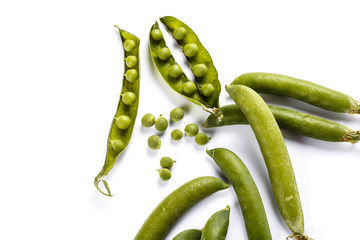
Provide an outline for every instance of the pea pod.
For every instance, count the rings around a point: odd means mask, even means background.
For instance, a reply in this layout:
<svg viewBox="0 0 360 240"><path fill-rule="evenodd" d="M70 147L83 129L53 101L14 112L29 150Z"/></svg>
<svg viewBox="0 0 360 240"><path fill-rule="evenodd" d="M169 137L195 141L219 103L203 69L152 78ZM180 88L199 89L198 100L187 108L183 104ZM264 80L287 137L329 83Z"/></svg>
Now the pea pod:
<svg viewBox="0 0 360 240"><path fill-rule="evenodd" d="M248 237L249 240L270 240L272 239L269 226L267 219L265 210L257 187L246 166L236 154L229 150L224 148L218 148L210 150L206 150L207 153L215 162L228 179L233 187L237 196L239 204L241 208L245 224Z"/></svg>
<svg viewBox="0 0 360 240"><path fill-rule="evenodd" d="M189 229L181 232L174 237L173 240L200 240L202 232L200 229Z"/></svg>
<svg viewBox="0 0 360 240"><path fill-rule="evenodd" d="M110 189L107 183L104 179L114 166L116 160L128 145L131 138L132 133L137 114L139 98L139 89L140 85L139 76L140 67L139 60L139 48L140 40L134 35L119 28L115 25L118 29L124 46L125 66L125 73L123 78L121 94L115 115L113 119L108 137L107 145L107 149L104 166L95 178L94 183L97 189L103 194L108 196L112 196ZM124 94L129 92L133 93L132 96L136 98L129 102L123 101ZM107 193L102 191L98 185L102 181L106 189Z"/></svg>
<svg viewBox="0 0 360 240"><path fill-rule="evenodd" d="M334 142L344 142L355 143L360 140L360 131L351 129L339 123L326 119L312 115L297 111L276 106L268 105L268 106L275 118L280 128L292 132L316 139ZM249 123L244 114L236 104L229 105L223 106L220 109L223 115L222 121L220 121L215 117L209 114L209 116L204 124L204 127L208 128L239 124L247 124Z"/></svg>
<svg viewBox="0 0 360 240"><path fill-rule="evenodd" d="M227 233L229 224L229 220L230 208L228 205L226 208L219 211L213 214L207 221L202 231L201 240L225 240L226 238Z"/></svg>
<svg viewBox="0 0 360 240"><path fill-rule="evenodd" d="M227 92L246 116L255 135L264 159L268 172L274 197L280 213L285 222L292 232L300 239L307 239L303 236L304 230L304 220L300 198L293 170L287 149L283 137L274 117L264 100L253 90L247 86L239 85L231 85L226 87Z"/></svg>
<svg viewBox="0 0 360 240"><path fill-rule="evenodd" d="M168 232L176 221L188 210L197 203L217 191L228 188L229 185L215 177L208 176L204 177L200 177L192 180L184 184L175 190L162 200L149 216L144 223L133 240L142 240L147 239L156 240L160 240L164 239Z"/></svg>
<svg viewBox="0 0 360 240"><path fill-rule="evenodd" d="M311 82L279 74L255 72L256 73L248 73L241 75L231 83L232 85L237 84L245 85L260 93L268 93L282 95L297 99L306 102L310 104L330 111L356 114L360 114L360 102L345 94L325 87Z"/></svg>

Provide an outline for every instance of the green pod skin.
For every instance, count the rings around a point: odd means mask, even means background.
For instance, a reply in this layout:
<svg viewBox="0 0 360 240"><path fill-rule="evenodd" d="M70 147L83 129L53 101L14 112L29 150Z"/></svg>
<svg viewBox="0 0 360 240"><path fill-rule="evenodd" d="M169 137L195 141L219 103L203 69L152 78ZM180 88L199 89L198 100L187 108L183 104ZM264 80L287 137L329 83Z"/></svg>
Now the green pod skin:
<svg viewBox="0 0 360 240"><path fill-rule="evenodd" d="M207 221L202 231L201 240L225 240L226 238L227 233L229 224L229 220L230 208L228 205L226 208L219 211L213 214Z"/></svg>
<svg viewBox="0 0 360 240"><path fill-rule="evenodd" d="M134 240L142 240L146 239L157 240L163 240L176 221L187 211L198 202L209 196L217 191L228 188L229 185L218 178L209 176L205 176L194 179L182 185L171 193L159 203L146 220L138 232Z"/></svg>
<svg viewBox="0 0 360 240"><path fill-rule="evenodd" d="M250 88L242 85L232 85L226 86L226 90L231 97L247 118L255 135L265 162L270 180L274 197L280 213L283 219L292 232L297 235L301 239L307 239L303 237L304 229L304 218L299 194L295 177L288 152L280 130L275 119L267 105L260 95Z"/></svg>
<svg viewBox="0 0 360 240"><path fill-rule="evenodd" d="M123 80L121 94L114 119L113 119L108 137L107 150L105 161L103 167L99 173L95 178L94 183L97 189L103 194L108 196L112 196L110 189L107 183L104 179L112 169L118 156L122 153L129 143L132 133L137 115L139 98L140 78L138 77L134 82L130 82L126 80L124 75ZM127 40L133 40L136 45L130 52L124 51L125 60L129 56L136 56L139 61L139 48L140 42L139 38L130 33L123 30L119 28L115 25L119 30L122 42L124 43ZM127 115L131 120L131 125L126 129L119 129L116 125L115 118L122 115ZM136 99L134 103L127 105L122 101L122 94L127 92L132 92L136 95ZM123 141L124 147L120 152L114 150L111 146L110 140L116 140L114 139ZM125 63L125 72L130 69L136 69L138 73L140 73L139 62L138 62L136 66L132 68L127 67ZM102 181L106 189L107 193L103 192L99 187L99 183Z"/></svg>
<svg viewBox="0 0 360 240"><path fill-rule="evenodd" d="M198 51L196 55L192 57L185 56L191 68L198 64L205 64L207 68L206 74L202 77L198 77L194 76L199 88L201 88L204 84L209 83L214 86L214 93L208 97L204 97L209 106L213 108L219 108L219 97L221 89L221 85L218 79L218 74L209 53L202 44L199 39L195 33L191 28L181 21L171 16L167 16L160 18L160 20L171 34L173 34L174 30L179 27L185 28L187 33L183 39L179 40L175 39L184 53L184 48L187 44L194 43L198 46Z"/></svg>
<svg viewBox="0 0 360 240"><path fill-rule="evenodd" d="M245 165L237 155L228 149L222 148L217 148L210 150L206 150L207 153L215 162L228 179L233 187L237 196L239 204L241 208L245 224L248 237L249 240L271 240L272 238L266 214L258 189L250 173Z"/></svg>
<svg viewBox="0 0 360 240"><path fill-rule="evenodd" d="M360 102L345 94L308 81L303 80L279 74L255 72L253 73L248 73L241 75L231 83L232 85L236 84L245 85L253 89L259 93L267 93L287 96L330 111L355 114L360 114Z"/></svg>
<svg viewBox="0 0 360 240"><path fill-rule="evenodd" d="M339 123L326 119L312 115L297 111L276 106L268 105L268 106L275 118L280 128L294 133L320 140L334 142L344 142L355 143L360 140L360 131L351 129ZM203 126L207 128L217 127L229 125L245 124L249 124L249 123L244 114L236 104L229 105L223 106L220 109L223 115L222 121L217 121L219 120L210 114Z"/></svg>
<svg viewBox="0 0 360 240"><path fill-rule="evenodd" d="M189 229L181 232L174 237L173 240L200 240L202 232L200 229Z"/></svg>

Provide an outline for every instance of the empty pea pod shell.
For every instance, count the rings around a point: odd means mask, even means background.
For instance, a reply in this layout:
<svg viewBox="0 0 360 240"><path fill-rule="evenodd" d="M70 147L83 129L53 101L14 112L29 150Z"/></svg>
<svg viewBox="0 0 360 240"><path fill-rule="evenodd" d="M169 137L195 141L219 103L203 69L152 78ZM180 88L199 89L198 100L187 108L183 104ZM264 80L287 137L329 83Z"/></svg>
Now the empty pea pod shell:
<svg viewBox="0 0 360 240"><path fill-rule="evenodd" d="M229 224L229 220L230 208L228 205L227 207L213 214L207 221L202 231L201 240L225 240L226 238L227 233Z"/></svg>
<svg viewBox="0 0 360 240"><path fill-rule="evenodd" d="M97 189L103 194L108 196L112 196L110 189L107 183L104 179L112 169L118 156L122 153L129 143L132 133L137 114L138 106L140 81L139 80L139 73L137 79L132 82L128 81L125 76L125 74L123 78L121 94L123 94L127 92L131 92L135 94L135 100L132 104L128 105L122 101L122 95L120 95L120 99L117 108L115 116L112 122L108 138L107 150L105 160L103 167L99 173L95 178L94 183ZM131 48L124 49L125 59L130 56L135 56L139 61L139 48L140 40L134 35L115 26L119 29L121 39L124 44L128 40L132 40ZM116 124L115 118L123 115L129 117L131 121L130 125L125 129L120 129ZM111 143L111 142L115 140L120 140L122 143L122 149L114 148ZM130 69L125 63L125 72L131 69L136 70L138 74L140 70L139 68L139 64ZM101 190L99 186L99 182L103 182L107 192L106 193Z"/></svg>
<svg viewBox="0 0 360 240"><path fill-rule="evenodd" d="M202 232L200 229L188 229L181 232L174 237L173 240L200 240Z"/></svg>
<svg viewBox="0 0 360 240"><path fill-rule="evenodd" d="M138 232L134 240L142 240L146 239L157 240L163 240L176 221L187 211L193 206L200 201L214 193L220 190L226 189L229 185L218 178L209 176L205 176L194 179L184 184L175 190L162 200L147 218Z"/></svg>

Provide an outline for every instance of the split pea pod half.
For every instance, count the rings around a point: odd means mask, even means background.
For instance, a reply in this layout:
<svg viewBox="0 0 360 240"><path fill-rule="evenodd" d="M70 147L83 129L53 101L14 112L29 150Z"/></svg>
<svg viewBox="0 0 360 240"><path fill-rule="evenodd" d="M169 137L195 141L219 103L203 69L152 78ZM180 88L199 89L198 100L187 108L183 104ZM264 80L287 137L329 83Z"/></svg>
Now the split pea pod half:
<svg viewBox="0 0 360 240"><path fill-rule="evenodd" d="M255 72L253 73L248 73L241 75L232 82L231 85L238 84L245 85L260 93L267 93L287 96L330 111L355 114L360 114L360 102L345 94L308 81L278 74Z"/></svg>
<svg viewBox="0 0 360 240"><path fill-rule="evenodd" d="M148 217L138 232L134 240L142 240L147 239L156 240L160 240L164 239L168 232L176 221L188 210L197 203L214 193L220 190L226 189L229 185L218 178L210 176L205 176L194 179L182 185L171 193L161 201Z"/></svg>
<svg viewBox="0 0 360 240"><path fill-rule="evenodd" d="M107 151L103 167L99 173L95 178L94 183L97 189L103 194L108 196L112 196L110 189L107 183L104 179L114 166L116 160L128 145L132 134L137 114L139 98L139 89L140 85L139 76L140 67L139 60L139 46L140 42L139 38L132 34L119 28L115 25L119 30L121 39L123 43L125 60L125 73L123 78L121 94L115 115L113 119L108 137L107 146ZM101 190L99 186L99 182L103 182L107 192L106 193ZM131 101L124 101L124 99L127 95L131 95Z"/></svg>
<svg viewBox="0 0 360 240"><path fill-rule="evenodd" d="M316 116L293 110L276 106L268 105L278 124L281 129L316 139L333 142L344 142L355 143L360 140L360 130L353 130L339 123ZM222 121L219 121L215 116L209 115L203 126L208 128L224 126L228 125L245 124L249 123L244 114L236 104L232 104L220 107L223 117Z"/></svg>
<svg viewBox="0 0 360 240"><path fill-rule="evenodd" d="M265 210L257 187L250 173L245 165L237 155L228 149L222 148L217 148L210 150L206 150L207 154L214 159L215 162L228 179L233 187L237 196L242 212L248 237L249 240L270 240L272 239L270 230Z"/></svg>
<svg viewBox="0 0 360 240"><path fill-rule="evenodd" d="M303 236L304 230L304 218L300 198L294 173L286 146L280 130L273 115L264 100L253 90L247 86L239 85L226 86L226 90L234 101L242 111L248 120L257 140L267 168L271 184L274 197L280 213L283 219L292 232L299 239L307 239Z"/></svg>
<svg viewBox="0 0 360 240"><path fill-rule="evenodd" d="M200 240L202 232L200 229L188 229L181 232L174 237L173 240Z"/></svg>
<svg viewBox="0 0 360 240"><path fill-rule="evenodd" d="M201 240L225 240L227 234L229 223L230 208L228 205L227 207L213 214L207 221L202 231Z"/></svg>

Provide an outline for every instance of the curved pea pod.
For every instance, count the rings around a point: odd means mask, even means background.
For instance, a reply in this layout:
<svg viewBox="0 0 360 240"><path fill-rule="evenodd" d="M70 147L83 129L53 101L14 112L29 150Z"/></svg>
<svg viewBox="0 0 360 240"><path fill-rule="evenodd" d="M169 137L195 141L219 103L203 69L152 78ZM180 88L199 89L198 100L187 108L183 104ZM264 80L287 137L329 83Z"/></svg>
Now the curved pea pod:
<svg viewBox="0 0 360 240"><path fill-rule="evenodd" d="M355 114L360 114L360 102L345 94L305 80L283 75L270 73L255 72L253 73L249 73L243 74L238 77L231 83L232 85L237 84L245 85L260 93L267 93L287 96L330 111Z"/></svg>
<svg viewBox="0 0 360 240"><path fill-rule="evenodd" d="M229 223L230 208L228 205L226 208L219 211L213 214L207 221L202 231L201 240L225 240L227 234Z"/></svg>
<svg viewBox="0 0 360 240"><path fill-rule="evenodd" d="M229 185L218 178L209 176L205 176L194 179L182 185L171 193L161 201L148 217L138 232L134 240L145 240L143 239L160 240L165 239L165 237L174 224L183 214L200 201L214 193L220 190L226 189Z"/></svg>
<svg viewBox="0 0 360 240"><path fill-rule="evenodd" d="M353 130L337 122L301 112L276 106L268 105L278 124L281 129L305 136L325 141L355 143L360 140L360 130ZM215 117L210 114L203 126L207 128L217 127L229 125L244 124L249 124L249 123L244 114L236 104L229 105L223 106L220 109L223 115L222 121L220 121Z"/></svg>
<svg viewBox="0 0 360 240"><path fill-rule="evenodd" d="M173 240L200 240L202 232L200 229L189 229L181 232L174 237Z"/></svg>
<svg viewBox="0 0 360 240"><path fill-rule="evenodd" d="M139 58L139 48L140 40L134 35L115 26L119 29L120 36L124 46L125 64L125 73L123 79L121 93L115 116L112 121L107 143L107 149L104 166L95 178L94 183L97 189L103 194L108 196L112 196L110 189L107 183L104 179L112 169L116 161L116 160L129 144L134 126L137 114L139 98L139 92L140 82L139 73L140 69ZM122 99L125 92L131 92L135 94L135 100L130 103L129 105L124 103ZM118 127L120 126L117 122L120 116L127 116L128 122L125 127ZM102 181L108 193L102 191L98 185ZM130 69L131 74L127 74Z"/></svg>
<svg viewBox="0 0 360 240"><path fill-rule="evenodd" d="M206 150L207 153L215 162L228 179L233 187L237 196L242 212L248 237L249 240L271 240L272 238L266 214L260 194L256 185L250 173L245 165L237 155L228 149L222 148L218 148L210 150Z"/></svg>

